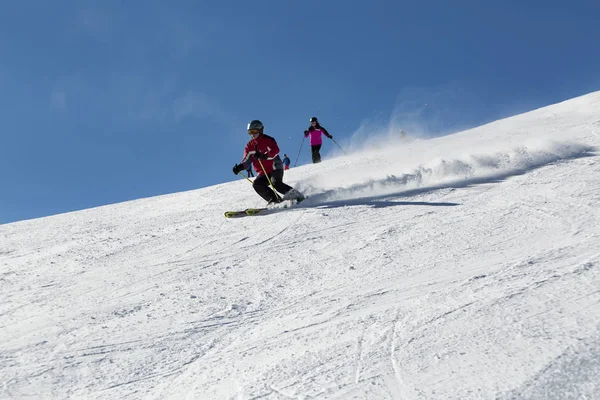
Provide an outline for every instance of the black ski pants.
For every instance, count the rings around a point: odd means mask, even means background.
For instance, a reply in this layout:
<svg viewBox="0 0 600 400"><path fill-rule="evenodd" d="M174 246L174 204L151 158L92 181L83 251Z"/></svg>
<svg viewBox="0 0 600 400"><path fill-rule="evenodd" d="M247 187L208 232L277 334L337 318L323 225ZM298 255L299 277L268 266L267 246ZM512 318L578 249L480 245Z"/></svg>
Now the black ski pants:
<svg viewBox="0 0 600 400"><path fill-rule="evenodd" d="M264 199L269 202L271 201L275 202L277 201L277 197L275 193L270 186L267 178L264 174L260 174L253 180L253 187L258 194ZM283 182L283 175L284 171L281 169L272 171L269 175L270 180L274 187L277 192L285 194L293 188Z"/></svg>
<svg viewBox="0 0 600 400"><path fill-rule="evenodd" d="M311 146L312 158L313 163L317 163L321 162L321 160L320 149L322 145L320 143L319 145L315 145Z"/></svg>

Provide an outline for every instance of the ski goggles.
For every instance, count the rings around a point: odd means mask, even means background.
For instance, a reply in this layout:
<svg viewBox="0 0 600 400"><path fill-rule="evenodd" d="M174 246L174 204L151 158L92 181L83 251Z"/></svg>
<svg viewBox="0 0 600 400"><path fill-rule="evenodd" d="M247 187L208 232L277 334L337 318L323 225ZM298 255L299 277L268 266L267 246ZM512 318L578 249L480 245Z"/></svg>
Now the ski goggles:
<svg viewBox="0 0 600 400"><path fill-rule="evenodd" d="M248 132L249 135L252 135L260 133L260 130L258 129L249 129Z"/></svg>

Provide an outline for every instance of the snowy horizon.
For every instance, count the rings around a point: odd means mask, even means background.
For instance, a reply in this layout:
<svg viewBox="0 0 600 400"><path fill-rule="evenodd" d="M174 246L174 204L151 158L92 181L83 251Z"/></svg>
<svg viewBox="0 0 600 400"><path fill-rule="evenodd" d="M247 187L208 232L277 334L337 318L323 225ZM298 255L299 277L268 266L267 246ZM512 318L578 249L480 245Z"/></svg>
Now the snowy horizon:
<svg viewBox="0 0 600 400"><path fill-rule="evenodd" d="M286 171L284 180L310 197L296 207L253 217L225 219L222 212L265 205L246 180L2 225L0 229L0 398L178 399L600 399L600 165L597 152L600 145L600 91L441 138L402 140L392 132L383 132L375 147L355 137L339 144L351 153Z"/></svg>

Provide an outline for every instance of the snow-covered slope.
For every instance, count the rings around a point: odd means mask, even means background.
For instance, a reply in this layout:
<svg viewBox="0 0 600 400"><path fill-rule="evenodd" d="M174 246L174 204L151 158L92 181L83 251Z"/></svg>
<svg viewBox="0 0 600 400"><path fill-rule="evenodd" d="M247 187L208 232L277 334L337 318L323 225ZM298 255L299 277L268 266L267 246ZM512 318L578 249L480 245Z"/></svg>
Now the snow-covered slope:
<svg viewBox="0 0 600 400"><path fill-rule="evenodd" d="M227 220L222 212L263 204L245 179L203 189L0 226L0 398L87 399L538 399L600 398L600 164L594 148L600 145L600 92L453 135L357 153L286 171L286 180L311 196L301 207L261 216Z"/></svg>

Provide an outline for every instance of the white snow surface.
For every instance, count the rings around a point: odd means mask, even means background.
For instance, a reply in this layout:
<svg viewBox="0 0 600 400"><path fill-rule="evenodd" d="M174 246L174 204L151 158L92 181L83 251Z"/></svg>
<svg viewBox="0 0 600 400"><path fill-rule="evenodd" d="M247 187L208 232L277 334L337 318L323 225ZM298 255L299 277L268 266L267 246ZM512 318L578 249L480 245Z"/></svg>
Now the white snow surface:
<svg viewBox="0 0 600 400"><path fill-rule="evenodd" d="M600 160L596 152L600 142L600 91L443 138L394 143L286 171L285 181L311 197L298 206L258 216L226 220L223 211L262 206L263 202L244 179L198 190L150 198L0 226L0 399L600 399Z"/></svg>

